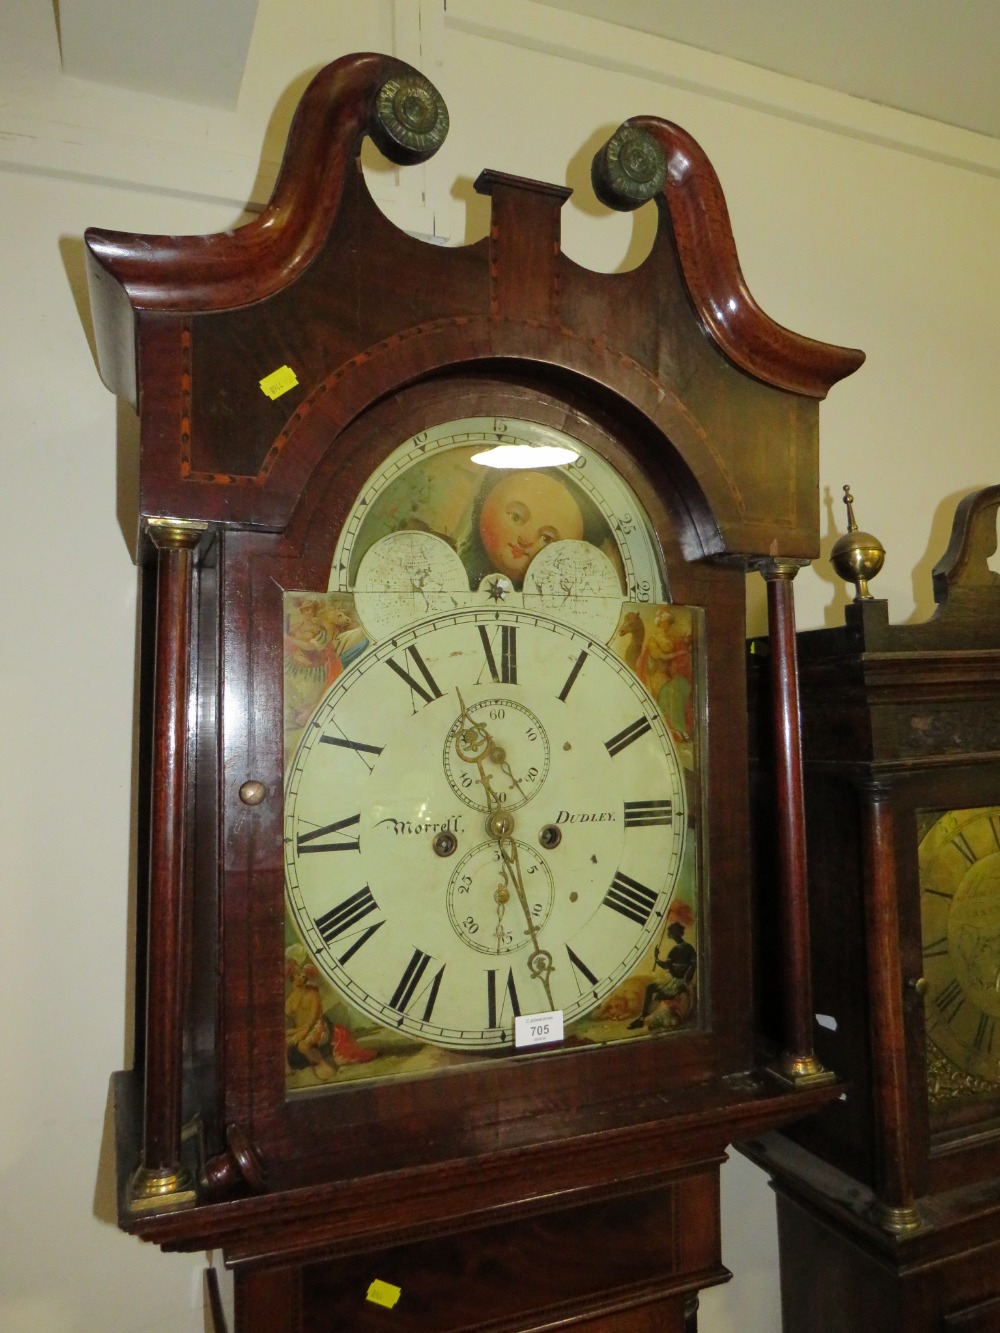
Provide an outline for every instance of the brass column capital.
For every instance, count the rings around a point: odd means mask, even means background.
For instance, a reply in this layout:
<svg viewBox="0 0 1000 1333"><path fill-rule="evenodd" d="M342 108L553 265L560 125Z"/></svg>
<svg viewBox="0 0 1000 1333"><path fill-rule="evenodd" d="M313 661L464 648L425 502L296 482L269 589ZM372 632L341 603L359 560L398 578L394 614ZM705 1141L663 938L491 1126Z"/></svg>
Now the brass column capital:
<svg viewBox="0 0 1000 1333"><path fill-rule="evenodd" d="M208 522L164 516L156 516L145 519L145 531L158 550L185 549L195 549L209 529Z"/></svg>
<svg viewBox="0 0 1000 1333"><path fill-rule="evenodd" d="M782 581L790 581L795 578L800 569L811 565L811 560L803 558L775 556L756 558L751 563L751 568L755 569L767 582Z"/></svg>

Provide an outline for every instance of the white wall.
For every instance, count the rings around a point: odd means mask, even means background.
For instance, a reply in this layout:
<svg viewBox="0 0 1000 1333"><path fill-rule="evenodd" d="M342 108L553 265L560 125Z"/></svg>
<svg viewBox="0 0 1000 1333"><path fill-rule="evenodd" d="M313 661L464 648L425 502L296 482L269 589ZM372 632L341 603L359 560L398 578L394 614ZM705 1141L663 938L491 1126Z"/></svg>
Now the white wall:
<svg viewBox="0 0 1000 1333"><path fill-rule="evenodd" d="M446 22L440 0L263 0L238 111L199 108L61 77L48 0L0 0L0 343L6 426L0 489L4 549L0 833L4 914L0 942L0 1043L7 1073L0 1087L0 1326L8 1333L90 1333L99 1328L201 1333L200 1257L163 1255L115 1230L106 1077L128 1060L130 782L134 651L134 573L119 520L116 441L131 425L96 376L82 281L81 236L86 225L155 232L204 232L232 225L247 200L266 198L291 109L309 73L344 50L393 48L436 81L451 108L452 137L426 169L374 172L375 190L399 224L461 242L482 227L481 211L465 212L471 181L484 165L574 185L578 197L565 209L565 248L578 261L609 269L648 234L648 219L608 216L590 200L587 173L593 150L626 115L651 112L679 121L701 141L722 177L749 286L769 314L798 331L867 349L868 365L833 391L821 414L824 529L843 528L840 485L853 483L859 522L883 538L889 562L876 587L897 620L930 613L929 568L945 547L953 502L967 490L999 480L994 425L1000 418L1000 144L841 97L707 55L520 1L449 0ZM702 1333L772 1333L778 1327L775 1242L770 1194L756 1169L737 1161L724 1170L724 1251L736 1281L703 1297ZM821 567L798 578L799 625L837 618L844 597Z"/></svg>

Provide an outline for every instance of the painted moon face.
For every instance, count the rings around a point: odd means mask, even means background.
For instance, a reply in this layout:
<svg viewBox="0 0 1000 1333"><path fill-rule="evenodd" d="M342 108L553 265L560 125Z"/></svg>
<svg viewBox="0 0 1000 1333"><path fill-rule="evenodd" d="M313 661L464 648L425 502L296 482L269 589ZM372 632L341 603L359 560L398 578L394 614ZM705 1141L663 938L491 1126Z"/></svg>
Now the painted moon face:
<svg viewBox="0 0 1000 1333"><path fill-rule="evenodd" d="M584 528L583 517L579 506L565 483L545 473L526 470L505 474L488 493L480 511L479 531L483 546L496 571L521 582L533 558L551 543L563 540L582 540Z"/></svg>
<svg viewBox="0 0 1000 1333"><path fill-rule="evenodd" d="M661 557L652 529L634 492L606 460L563 430L532 421L478 417L446 421L422 431L400 444L368 478L343 526L330 569L329 591L353 591L364 554L386 535L407 531L440 537L464 565L467 586L476 590L488 574L505 577L518 591L531 564L546 547L560 541L584 541L610 558L616 573L620 596L626 601L660 603L670 600ZM539 468L534 460L543 449L568 461ZM529 466L510 464L519 457Z"/></svg>

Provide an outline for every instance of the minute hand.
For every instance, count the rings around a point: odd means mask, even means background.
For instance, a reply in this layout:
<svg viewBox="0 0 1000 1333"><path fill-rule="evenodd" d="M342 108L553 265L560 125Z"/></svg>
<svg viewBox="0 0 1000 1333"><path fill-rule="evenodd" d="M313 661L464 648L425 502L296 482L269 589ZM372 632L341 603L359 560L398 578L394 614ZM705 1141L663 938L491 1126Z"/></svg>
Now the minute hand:
<svg viewBox="0 0 1000 1333"><path fill-rule="evenodd" d="M461 758L475 763L487 803L487 830L497 843L504 866L508 872L524 914L533 950L527 961L529 972L543 984L550 1010L554 1008L549 979L554 966L551 954L540 947L524 885L516 842L512 836L514 826L513 815L503 808L503 804L492 788L490 776L485 771L484 758L499 755L502 768L511 776L510 769L503 761L504 753L484 726L474 721L469 713L459 689L457 691L462 717L470 723L466 738L460 733L456 740L456 748ZM470 748L468 754L463 754L458 741L460 736ZM477 737L486 743L481 750L476 742Z"/></svg>
<svg viewBox="0 0 1000 1333"><path fill-rule="evenodd" d="M497 836L498 847L505 866L509 869L514 887L526 919L527 929L534 949L526 962L531 975L542 982L550 1010L555 1008L550 986L550 976L553 969L552 954L540 947L523 882L516 841L507 832Z"/></svg>

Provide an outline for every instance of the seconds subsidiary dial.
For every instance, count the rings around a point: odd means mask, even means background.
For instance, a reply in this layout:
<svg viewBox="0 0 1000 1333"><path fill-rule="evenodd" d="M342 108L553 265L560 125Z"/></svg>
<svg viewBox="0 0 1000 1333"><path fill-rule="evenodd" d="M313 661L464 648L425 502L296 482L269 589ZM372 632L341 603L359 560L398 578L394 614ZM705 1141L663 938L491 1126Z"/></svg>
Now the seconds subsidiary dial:
<svg viewBox="0 0 1000 1333"><path fill-rule="evenodd" d="M288 908L316 966L345 1000L380 1025L440 1047L469 1051L510 1048L514 1017L559 1008L568 1023L594 1009L637 965L663 932L681 867L687 818L684 771L671 735L646 687L617 655L572 627L529 611L463 609L424 621L373 648L336 679L303 732L287 775L284 840Z"/></svg>

